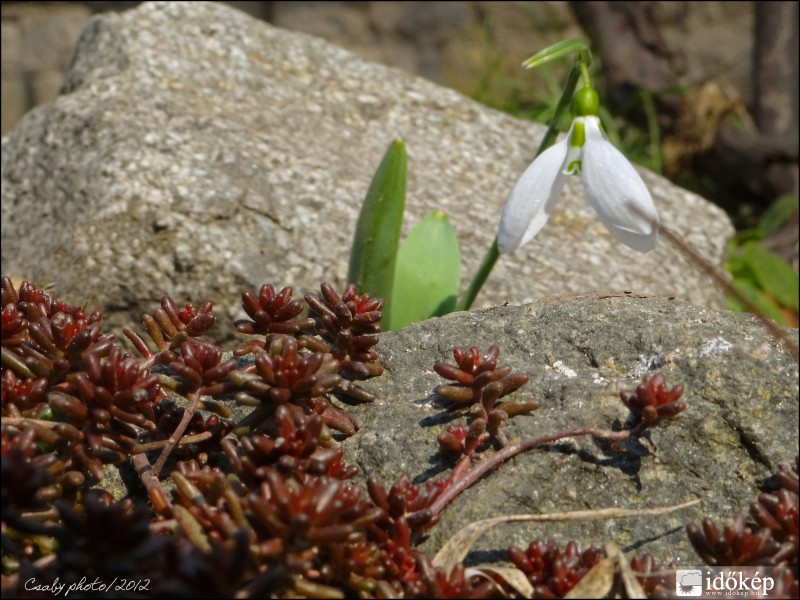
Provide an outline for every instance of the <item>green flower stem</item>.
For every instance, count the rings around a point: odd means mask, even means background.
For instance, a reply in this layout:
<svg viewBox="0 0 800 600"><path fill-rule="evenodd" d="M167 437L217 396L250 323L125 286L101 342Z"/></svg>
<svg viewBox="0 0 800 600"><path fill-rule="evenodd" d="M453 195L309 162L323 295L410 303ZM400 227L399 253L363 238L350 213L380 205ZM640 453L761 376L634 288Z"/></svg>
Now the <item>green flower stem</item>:
<svg viewBox="0 0 800 600"><path fill-rule="evenodd" d="M490 273L500 255L496 237L484 258L478 270L469 285L469 286L457 304L455 310L460 311L469 310L477 295Z"/></svg>
<svg viewBox="0 0 800 600"><path fill-rule="evenodd" d="M584 61L576 60L568 73L563 92L549 125L548 129L540 144L535 156L537 157L555 142L559 131L557 125L569 108L579 79L582 73L586 69ZM457 311L469 310L482 287L489 275L500 255L496 238L486 254L482 262L464 294L458 302L455 309Z"/></svg>
<svg viewBox="0 0 800 600"><path fill-rule="evenodd" d="M583 79L584 87L591 88L591 83L590 78L588 72L588 64L582 61L578 61L579 63L581 74Z"/></svg>

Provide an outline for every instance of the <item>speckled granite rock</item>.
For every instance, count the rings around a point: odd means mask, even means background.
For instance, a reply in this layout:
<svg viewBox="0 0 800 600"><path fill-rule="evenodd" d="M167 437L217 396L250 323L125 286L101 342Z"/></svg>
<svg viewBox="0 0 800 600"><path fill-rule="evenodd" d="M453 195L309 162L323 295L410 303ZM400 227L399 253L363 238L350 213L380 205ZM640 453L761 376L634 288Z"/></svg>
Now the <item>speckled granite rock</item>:
<svg viewBox="0 0 800 600"><path fill-rule="evenodd" d="M610 508L640 508L673 505L700 498L703 504L664 516L574 523L510 524L492 529L478 542L473 560L499 556L483 552L503 550L512 544L524 548L533 539L578 540L583 547L613 539L627 551L649 552L660 559L693 566L700 563L688 542L683 527L708 515L718 523L737 512L745 512L779 462L792 462L798 451L798 364L788 352L779 347L756 319L747 315L694 307L674 300L637 294L596 293L549 298L527 306L496 308L449 315L383 334L378 349L387 373L364 384L380 401L351 408L363 429L344 442L346 461L390 484L404 471L417 483L447 474L449 466L437 456L436 435L456 419L432 393L435 386L445 382L431 368L438 360L452 361L452 347L478 346L482 353L494 342L501 347L500 361L529 376L531 381L509 398L527 395L538 399L543 407L531 414L510 419L504 428L509 438L539 435L581 426L619 427L629 415L617 396L620 390L635 388L645 372L664 372L669 385L684 384L687 409L672 422L649 432L646 440L621 443L618 449L584 438L563 442L549 450L524 453L491 473L455 500L421 548L434 554L456 530L475 520L502 515Z"/></svg>
<svg viewBox="0 0 800 600"><path fill-rule="evenodd" d="M319 39L274 28L218 3L152 2L122 15L106 14L93 18L84 31L59 98L33 111L2 141L2 272L53 284L64 294L104 309L109 326L117 327L151 308L165 292L180 302L214 298L221 312L240 318L239 292L267 282L308 290L327 280L342 288L356 215L372 174L389 142L400 135L407 143L410 170L407 230L429 210L442 209L451 217L462 244L464 281L471 276L492 239L506 194L532 158L544 128L516 120L414 76L360 59ZM585 200L579 179L573 177L548 227L529 246L499 263L477 304L521 303L553 293L614 288L672 294L698 305L721 305L721 296L710 281L664 243L647 256L632 252L611 238ZM643 173L667 225L680 232L716 264L733 229L722 210L650 173Z"/></svg>

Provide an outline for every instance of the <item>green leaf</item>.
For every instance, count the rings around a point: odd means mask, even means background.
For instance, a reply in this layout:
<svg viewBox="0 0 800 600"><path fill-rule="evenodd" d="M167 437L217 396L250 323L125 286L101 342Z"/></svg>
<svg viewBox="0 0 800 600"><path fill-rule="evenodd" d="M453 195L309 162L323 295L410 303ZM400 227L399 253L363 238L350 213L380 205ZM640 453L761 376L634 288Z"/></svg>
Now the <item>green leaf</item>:
<svg viewBox="0 0 800 600"><path fill-rule="evenodd" d="M736 280L732 282L732 287L749 301L758 312L762 315L773 320L777 323L782 325L786 325L785 318L777 304L761 290L750 282L746 280ZM741 312L747 312L748 308L738 301L732 294L728 294L728 303L730 311Z"/></svg>
<svg viewBox="0 0 800 600"><path fill-rule="evenodd" d="M759 285L766 294L773 296L780 305L796 311L798 310L798 287L800 283L798 276L789 264L775 254L754 243L747 243L743 249L743 257L750 266Z"/></svg>
<svg viewBox="0 0 800 600"><path fill-rule="evenodd" d="M394 330L424 319L449 313L454 310L460 283L460 252L456 233L443 211L434 211L425 216L415 227L404 241L398 253L394 284L388 328Z"/></svg>
<svg viewBox="0 0 800 600"><path fill-rule="evenodd" d="M753 228L740 231L735 234L728 244L727 248L729 254L735 254L741 248L747 244L753 242L760 242L765 238L758 228Z"/></svg>
<svg viewBox="0 0 800 600"><path fill-rule="evenodd" d="M736 252L730 256L724 264L724 268L731 274L734 280L739 280L748 281L752 286L759 287L757 278L749 261L745 258L744 253L741 249L736 249Z"/></svg>
<svg viewBox="0 0 800 600"><path fill-rule="evenodd" d="M395 267L406 197L407 159L404 142L397 138L389 146L372 179L359 215L350 256L348 281L356 284L360 294L367 293L388 302L392 295ZM388 319L388 312L384 310L384 319Z"/></svg>
<svg viewBox="0 0 800 600"><path fill-rule="evenodd" d="M524 67L531 69L573 53L577 53L580 60L589 66L591 62L591 52L588 45L582 40L578 38L574 38L556 43L548 47L527 59L522 63Z"/></svg>

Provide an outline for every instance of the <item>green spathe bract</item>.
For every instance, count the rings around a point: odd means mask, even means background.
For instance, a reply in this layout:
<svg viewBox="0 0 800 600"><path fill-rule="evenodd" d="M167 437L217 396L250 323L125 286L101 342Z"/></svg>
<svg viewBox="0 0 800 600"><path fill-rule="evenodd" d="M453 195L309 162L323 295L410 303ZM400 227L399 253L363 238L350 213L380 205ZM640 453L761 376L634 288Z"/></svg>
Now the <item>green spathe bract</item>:
<svg viewBox="0 0 800 600"><path fill-rule="evenodd" d="M452 312L455 308L460 284L460 251L456 233L444 212L434 211L425 216L415 227L404 241L398 252L393 293L391 300L390 318L386 321L389 329L396 330L418 321Z"/></svg>
<svg viewBox="0 0 800 600"><path fill-rule="evenodd" d="M529 69L535 68L557 59L574 53L581 62L588 66L591 62L591 52L586 42L578 38L574 38L556 43L548 47L536 54L530 57L523 62L523 66Z"/></svg>
<svg viewBox="0 0 800 600"><path fill-rule="evenodd" d="M399 241L405 205L407 172L407 159L404 142L397 138L389 146L372 179L359 215L350 256L348 281L355 283L361 294L367 293L385 300L392 298L392 292ZM385 320L391 313L391 302L384 310Z"/></svg>

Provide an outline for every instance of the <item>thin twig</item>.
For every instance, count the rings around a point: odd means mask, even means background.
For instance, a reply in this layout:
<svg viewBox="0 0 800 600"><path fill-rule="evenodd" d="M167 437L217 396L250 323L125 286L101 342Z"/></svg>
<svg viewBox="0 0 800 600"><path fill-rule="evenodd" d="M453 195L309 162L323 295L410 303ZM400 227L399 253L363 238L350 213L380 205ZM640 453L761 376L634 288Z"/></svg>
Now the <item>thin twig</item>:
<svg viewBox="0 0 800 600"><path fill-rule="evenodd" d="M167 441L167 443L153 467L154 472L156 477L160 474L169 456L183 435L199 406L201 394L200 390L192 392L185 397L190 400L190 404L185 410L181 421L176 429Z"/></svg>
<svg viewBox="0 0 800 600"><path fill-rule="evenodd" d="M136 470L143 485L147 491L156 512L165 516L171 516L172 510L172 506L158 479L156 471L151 466L149 461L145 453L140 453L131 456L130 461Z"/></svg>
<svg viewBox="0 0 800 600"><path fill-rule="evenodd" d="M595 427L583 427L538 437L531 437L513 442L499 450L472 468L446 488L436 499L429 508L433 515L437 515L456 497L472 485L487 472L513 457L530 449L562 439L590 435L597 438L619 442L641 434L642 428L638 427L632 430L614 431L606 430ZM465 456L457 463L454 473L463 470L465 464L470 462L469 456Z"/></svg>
<svg viewBox="0 0 800 600"><path fill-rule="evenodd" d="M165 440L160 440L136 445L131 448L131 452L136 453L142 453L164 448L170 443L169 439ZM213 437L213 433L209 431L205 431L203 432L183 437L175 444L178 446L183 446L194 443L198 443L209 439Z"/></svg>

